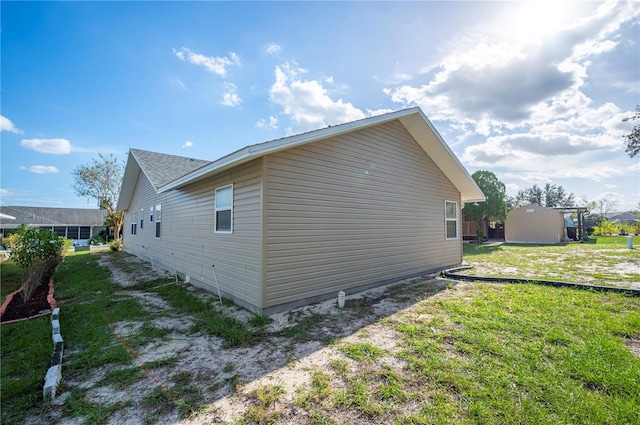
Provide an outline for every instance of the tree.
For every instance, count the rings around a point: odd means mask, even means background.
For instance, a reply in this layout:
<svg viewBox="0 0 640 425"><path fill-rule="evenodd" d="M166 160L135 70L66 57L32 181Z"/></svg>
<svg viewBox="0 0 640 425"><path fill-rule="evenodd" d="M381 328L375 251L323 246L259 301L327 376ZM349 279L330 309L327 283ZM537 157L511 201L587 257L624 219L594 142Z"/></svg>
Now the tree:
<svg viewBox="0 0 640 425"><path fill-rule="evenodd" d="M624 136L625 142L627 146L626 151L632 159L633 158L640 153L640 124L636 124L633 128L630 134ZM637 105L635 114L629 117L623 118L623 122L630 121L640 120L640 105Z"/></svg>
<svg viewBox="0 0 640 425"><path fill-rule="evenodd" d="M617 207L618 203L618 195L609 192L604 194L599 198L595 200L595 207L601 217L605 220L607 219L607 215L611 212Z"/></svg>
<svg viewBox="0 0 640 425"><path fill-rule="evenodd" d="M489 171L479 170L472 174L472 177L484 194L487 201L467 204L463 210L463 219L469 221L475 221L477 226L477 233L478 241L480 241L482 236L482 221L486 218L496 220L505 220L507 209L505 199L506 188L503 182L498 179L495 174Z"/></svg>
<svg viewBox="0 0 640 425"><path fill-rule="evenodd" d="M97 200L98 207L108 212L105 224L114 231L115 238L118 239L124 220L124 213L116 211L116 204L124 173L124 163L117 160L113 154L106 156L99 153L99 159L93 159L91 163L79 166L71 172L74 179L72 187L78 196L89 197Z"/></svg>
<svg viewBox="0 0 640 425"><path fill-rule="evenodd" d="M565 190L562 186L558 186L551 184L547 183L544 188L545 202L545 207L551 208L556 207L571 207L575 205L574 193L567 194Z"/></svg>
<svg viewBox="0 0 640 425"><path fill-rule="evenodd" d="M570 207L575 205L575 198L573 193L568 194L562 186L558 186L554 184L547 183L543 189L534 184L533 186L519 191L515 197L508 197L508 205L510 209L532 204L550 208L557 207Z"/></svg>

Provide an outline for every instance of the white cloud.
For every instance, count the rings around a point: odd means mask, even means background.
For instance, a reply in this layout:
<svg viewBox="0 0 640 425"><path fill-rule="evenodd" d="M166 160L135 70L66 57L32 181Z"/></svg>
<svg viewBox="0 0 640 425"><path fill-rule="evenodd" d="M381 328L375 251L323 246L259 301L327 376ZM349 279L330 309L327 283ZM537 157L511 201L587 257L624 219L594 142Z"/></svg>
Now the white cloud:
<svg viewBox="0 0 640 425"><path fill-rule="evenodd" d="M623 22L630 22L640 15L640 9L631 2L607 2L599 7L595 14L563 29L554 28L552 34L545 34L534 40L519 41L515 40L504 41L490 35L470 34L459 43L446 47L447 54L435 69L435 75L429 72L430 80L420 85L406 85L385 88L385 93L395 102L408 106L419 105L434 120L447 120L466 123L484 122L483 134L487 135L504 125L534 125L540 123L538 113L551 105L565 114L570 113L582 115L586 109L575 110L576 99L589 104L590 99L582 93L590 61L595 57L616 48L619 43L617 31ZM558 115L547 115L548 120L558 120Z"/></svg>
<svg viewBox="0 0 640 425"><path fill-rule="evenodd" d="M237 54L231 52L228 57L211 57L192 52L187 47L183 47L179 50L173 49L174 54L181 60L185 61L204 68L209 72L213 73L222 77L226 77L228 68L232 66L240 66L241 64L240 59Z"/></svg>
<svg viewBox="0 0 640 425"><path fill-rule="evenodd" d="M1 188L0 189L0 198L3 197L10 197L15 195L14 193L7 189Z"/></svg>
<svg viewBox="0 0 640 425"><path fill-rule="evenodd" d="M367 109L367 114L370 116L375 116L382 115L388 113L394 112L394 110L392 109L376 109L378 110Z"/></svg>
<svg viewBox="0 0 640 425"><path fill-rule="evenodd" d="M23 134L23 131L15 127L15 126L11 120L1 115L0 116L0 131L6 131L11 132L17 134Z"/></svg>
<svg viewBox="0 0 640 425"><path fill-rule="evenodd" d="M268 43L266 47L266 52L273 56L274 56L278 57L282 51L282 47L281 46L277 44L272 42L273 43Z"/></svg>
<svg viewBox="0 0 640 425"><path fill-rule="evenodd" d="M327 89L317 80L304 80L298 77L308 71L288 63L281 66L277 66L275 70L275 81L270 90L270 100L283 108L283 113L291 119L293 124L287 131L291 133L311 130L365 118L365 114L350 103L341 99L333 100L329 95Z"/></svg>
<svg viewBox="0 0 640 425"><path fill-rule="evenodd" d="M189 148L193 146L194 144L190 141L186 141L182 146L182 148Z"/></svg>
<svg viewBox="0 0 640 425"><path fill-rule="evenodd" d="M38 165L34 165L29 167L22 166L18 167L22 170L26 170L32 173L41 174L58 173L59 171L57 167L53 166Z"/></svg>
<svg viewBox="0 0 640 425"><path fill-rule="evenodd" d="M511 189L549 182L559 182L583 186L582 191L596 187L593 182L612 183L612 179L636 181L640 166L628 165L632 162L623 154L624 146L622 136L630 132L632 125L621 120L632 113L617 106L612 100L597 102L590 96L598 96L604 71L601 62L608 59L607 53L627 48L620 29L625 21L625 31L640 15L637 3L609 1L600 5L594 14L573 24L546 28L546 33L536 38L506 40L490 28L485 34L465 34L442 49L443 55L437 66L430 65L427 72L413 77L414 83L386 87L383 92L393 101L406 107L419 105L447 138L455 140L461 162L471 168L496 170ZM618 84L619 80L612 75L610 85ZM624 184L625 190L637 190L628 184ZM633 92L638 92L636 80Z"/></svg>
<svg viewBox="0 0 640 425"><path fill-rule="evenodd" d="M41 153L56 154L69 154L74 149L69 141L65 139L23 139L21 142L21 146L27 149L33 150Z"/></svg>
<svg viewBox="0 0 640 425"><path fill-rule="evenodd" d="M223 85L227 92L223 95L223 99L220 103L225 106L236 107L240 105L242 101L240 97L236 93L238 87L234 84L226 81Z"/></svg>
<svg viewBox="0 0 640 425"><path fill-rule="evenodd" d="M258 128L264 128L277 129L278 127L278 121L276 117L270 115L268 123L266 119L262 119L256 123L255 127Z"/></svg>

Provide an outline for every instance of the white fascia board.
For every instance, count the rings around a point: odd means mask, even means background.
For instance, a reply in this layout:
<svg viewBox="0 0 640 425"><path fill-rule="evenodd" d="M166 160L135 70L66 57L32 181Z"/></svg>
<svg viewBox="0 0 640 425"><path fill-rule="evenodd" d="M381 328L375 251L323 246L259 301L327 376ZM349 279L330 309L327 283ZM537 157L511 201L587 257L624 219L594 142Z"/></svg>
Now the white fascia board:
<svg viewBox="0 0 640 425"><path fill-rule="evenodd" d="M258 157L290 148L361 129L417 113L421 113L418 107L413 108L382 115L367 118L352 122L329 127L297 135L249 146L237 151L217 160L158 189L158 194L171 190L213 174L223 171L228 168L241 164Z"/></svg>
<svg viewBox="0 0 640 425"><path fill-rule="evenodd" d="M125 170L124 176L116 208L117 211L124 211L128 210L140 172L144 172L134 155L130 150ZM154 184L149 180L152 185ZM148 178L145 172L145 176Z"/></svg>

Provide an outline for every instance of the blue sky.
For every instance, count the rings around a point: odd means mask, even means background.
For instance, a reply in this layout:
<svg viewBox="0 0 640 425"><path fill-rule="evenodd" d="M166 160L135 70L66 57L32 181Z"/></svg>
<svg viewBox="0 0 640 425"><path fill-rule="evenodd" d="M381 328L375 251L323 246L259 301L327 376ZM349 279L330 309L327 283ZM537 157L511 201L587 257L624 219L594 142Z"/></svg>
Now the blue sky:
<svg viewBox="0 0 640 425"><path fill-rule="evenodd" d="M491 170L507 185L509 195L534 184L553 183L591 201L609 193L618 199L618 211L634 208L640 200L640 162L625 154L622 136L630 132L633 122L622 122L640 102L640 3L636 2L180 2L1 2L1 204L95 208L95 201L74 196L71 172L77 165L88 163L100 153L113 154L124 161L129 147L212 160L245 146L408 107L420 106L470 173L480 169Z"/></svg>

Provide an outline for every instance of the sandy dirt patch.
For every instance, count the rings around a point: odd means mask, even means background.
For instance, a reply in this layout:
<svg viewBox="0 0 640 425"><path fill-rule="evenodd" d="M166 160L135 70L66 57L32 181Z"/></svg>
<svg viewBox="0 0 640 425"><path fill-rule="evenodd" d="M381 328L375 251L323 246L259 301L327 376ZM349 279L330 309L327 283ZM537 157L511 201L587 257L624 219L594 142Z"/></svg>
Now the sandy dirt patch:
<svg viewBox="0 0 640 425"><path fill-rule="evenodd" d="M112 410L106 424L198 424L231 423L240 418L255 401L249 395L257 388L267 385L279 385L284 391L279 423L309 423L310 419L296 411L294 400L299 390L309 384L311 370L326 370L332 360L345 358L338 348L342 343L367 340L388 353L381 361L402 373L404 364L396 358L398 335L392 327L380 324L379 319L389 317L446 288L451 282L436 279L433 275L406 280L347 296L345 308L339 310L335 299L272 315L264 331L269 335L255 346L224 349L222 339L194 330L192 317L176 311L158 294L130 288L138 282L174 277L132 256L124 256L117 261L111 261L115 256L103 255L99 263L111 271L111 279L123 288L117 294L118 299L135 299L145 311L154 313L154 318L146 323L169 331L163 337L130 351L133 365L110 365L90 371L77 380L65 380L63 371L64 388L86 389L83 400L99 408ZM65 425L82 423L81 419L69 416L64 410L70 396L70 390L57 396L46 417L31 418L27 423L42 423L42 419ZM140 333L145 325L142 321L128 320L111 324L116 343L124 344ZM162 402L162 398L171 398L176 387L184 394L185 388L193 392L194 403L198 405L197 414L189 416L170 403ZM193 287L189 288L229 315L245 320L252 317L251 313L233 306L221 306L214 295ZM121 388L108 381L107 376L120 369L143 371L135 382ZM314 328L302 339L281 336L281 331L301 323L308 317L314 317ZM64 362L72 362L76 349L67 347ZM352 423L366 423L356 418L344 418Z"/></svg>

